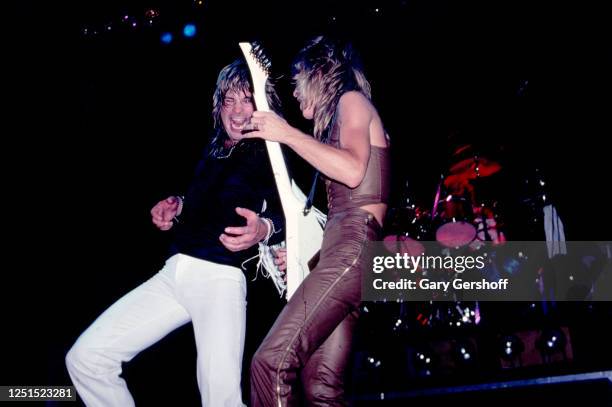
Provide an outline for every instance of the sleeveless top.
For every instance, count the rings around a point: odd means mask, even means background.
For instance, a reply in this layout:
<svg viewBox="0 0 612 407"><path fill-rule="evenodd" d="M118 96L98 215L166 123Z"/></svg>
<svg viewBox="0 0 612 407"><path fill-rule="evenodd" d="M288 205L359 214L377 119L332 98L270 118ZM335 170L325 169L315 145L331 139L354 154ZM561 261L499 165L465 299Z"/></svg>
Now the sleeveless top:
<svg viewBox="0 0 612 407"><path fill-rule="evenodd" d="M365 205L379 203L388 203L390 191L390 149L386 147L371 146L370 147L370 155L364 177L361 183L355 188L351 188L343 184L325 177L326 188L328 199L328 208L330 212L342 211L348 209L357 208ZM335 120L332 128L327 143L335 147L340 148L340 130L338 125Z"/></svg>

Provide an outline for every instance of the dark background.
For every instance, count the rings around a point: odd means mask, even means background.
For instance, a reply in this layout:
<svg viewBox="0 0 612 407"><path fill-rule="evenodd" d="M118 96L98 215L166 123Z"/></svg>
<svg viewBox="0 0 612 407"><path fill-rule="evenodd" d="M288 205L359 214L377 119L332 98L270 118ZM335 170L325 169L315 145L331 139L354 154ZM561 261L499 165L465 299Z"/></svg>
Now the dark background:
<svg viewBox="0 0 612 407"><path fill-rule="evenodd" d="M17 197L18 208L5 211L8 220L7 273L19 282L6 284L7 319L5 357L16 361L4 370L6 384L69 384L62 357L77 337L106 307L162 266L169 237L151 226L149 210L161 198L184 191L211 128L211 98L218 70L240 55L237 41L259 39L267 46L275 74L286 76L279 82L287 118L308 131L308 125L301 120L287 84L289 61L309 36L327 31L349 38L361 52L376 104L393 143L394 173L393 207L404 208L407 197L425 208L432 201L440 174L448 170L451 153L458 143L468 143L501 164L504 172L487 186L497 198L515 207L528 194L519 187L538 170L547 181L547 191L565 223L567 240L610 240L608 193L608 149L612 56L610 25L599 8L582 2L537 6L526 1L478 2L431 1L233 2L206 1L201 6L189 1L94 1L61 8L55 5L24 4L16 21L38 28L16 30L15 59L18 73L6 79L15 88L18 126L6 132L19 149L6 148L6 162L18 156L17 163L6 166L8 197ZM125 371L136 399L143 405L170 398L177 391L185 406L197 400L195 377L195 346L188 326L141 355ZM279 308L270 283L258 280L259 290L250 288L249 309ZM256 317L247 346L247 356L271 322ZM530 222L508 213L515 238L530 238L522 225ZM181 36L182 25L195 22L198 34L190 40ZM151 28L144 23L143 12L151 7L160 12ZM139 18L136 30L121 24L125 14ZM172 44L162 44L158 38L166 30L175 34Z"/></svg>

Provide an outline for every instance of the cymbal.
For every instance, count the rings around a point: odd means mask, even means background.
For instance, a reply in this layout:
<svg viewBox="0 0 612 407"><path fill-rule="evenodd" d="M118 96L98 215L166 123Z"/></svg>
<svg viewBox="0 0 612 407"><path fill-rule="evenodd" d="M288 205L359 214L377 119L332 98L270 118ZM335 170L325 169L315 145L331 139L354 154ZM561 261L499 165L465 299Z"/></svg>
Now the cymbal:
<svg viewBox="0 0 612 407"><path fill-rule="evenodd" d="M449 174L454 175L461 175L468 179L475 179L479 177L486 177L494 174L501 170L501 164L483 157L474 157L460 161L450 167Z"/></svg>
<svg viewBox="0 0 612 407"><path fill-rule="evenodd" d="M447 176L444 180L444 185L448 190L460 195L464 194L467 191L472 191L473 187L470 183L471 178L467 175L470 173L461 173Z"/></svg>

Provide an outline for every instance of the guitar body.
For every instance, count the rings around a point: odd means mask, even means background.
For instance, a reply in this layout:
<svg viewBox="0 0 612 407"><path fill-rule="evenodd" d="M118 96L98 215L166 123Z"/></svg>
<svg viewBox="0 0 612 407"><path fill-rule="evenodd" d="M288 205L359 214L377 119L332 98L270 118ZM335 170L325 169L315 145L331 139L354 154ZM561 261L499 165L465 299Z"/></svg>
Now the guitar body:
<svg viewBox="0 0 612 407"><path fill-rule="evenodd" d="M326 218L322 212L313 207L305 213L306 196L289 176L279 142L266 141L266 145L285 218L285 229L287 256L287 270L286 299L290 299L309 272L309 263L321 248L323 237L323 230ZM270 111L266 96L266 83L268 76L267 69L262 62L250 43L239 43L240 47L247 62L253 82L253 95L257 109L261 111Z"/></svg>

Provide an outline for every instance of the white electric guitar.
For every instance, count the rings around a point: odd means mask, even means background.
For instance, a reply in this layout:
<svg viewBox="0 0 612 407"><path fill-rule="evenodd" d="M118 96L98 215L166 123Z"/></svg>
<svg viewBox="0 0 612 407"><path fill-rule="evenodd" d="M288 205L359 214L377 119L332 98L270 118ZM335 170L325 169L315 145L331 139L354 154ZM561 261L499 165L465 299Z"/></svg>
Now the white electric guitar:
<svg viewBox="0 0 612 407"><path fill-rule="evenodd" d="M288 301L310 271L308 263L320 250L323 237L323 228L327 217L320 211L313 207L308 211L304 211L306 203L306 196L289 176L283 154L279 142L266 141L266 145L285 218L285 226L287 257L287 273L286 296ZM253 95L257 111L270 111L266 96L266 84L269 74L270 62L264 54L259 45L243 42L239 44L248 65L253 83ZM280 274L271 272L272 277L280 291L285 288Z"/></svg>

